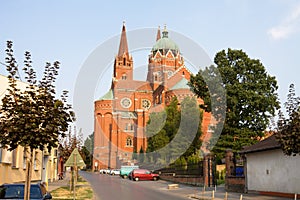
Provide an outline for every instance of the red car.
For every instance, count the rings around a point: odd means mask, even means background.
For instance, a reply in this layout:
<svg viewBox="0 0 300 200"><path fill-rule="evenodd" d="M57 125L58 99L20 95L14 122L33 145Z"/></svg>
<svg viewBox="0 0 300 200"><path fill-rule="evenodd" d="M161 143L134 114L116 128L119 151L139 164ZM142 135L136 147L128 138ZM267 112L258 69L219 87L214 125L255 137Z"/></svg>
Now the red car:
<svg viewBox="0 0 300 200"><path fill-rule="evenodd" d="M132 180L138 181L141 180L153 180L155 181L159 179L159 175L151 172L152 171L150 171L146 169L135 169L131 172L131 176Z"/></svg>

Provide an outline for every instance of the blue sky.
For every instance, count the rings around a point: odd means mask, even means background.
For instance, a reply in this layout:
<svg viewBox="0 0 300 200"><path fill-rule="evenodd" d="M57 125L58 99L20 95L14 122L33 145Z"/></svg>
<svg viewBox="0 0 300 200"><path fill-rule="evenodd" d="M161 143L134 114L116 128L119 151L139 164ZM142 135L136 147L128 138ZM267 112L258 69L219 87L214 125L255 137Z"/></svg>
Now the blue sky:
<svg viewBox="0 0 300 200"><path fill-rule="evenodd" d="M168 29L179 33L191 39L202 47L211 59L220 50L229 48L236 49L242 49L252 58L260 59L266 68L268 73L276 77L279 87L278 91L281 102L285 102L289 84L294 83L299 96L300 84L299 46L300 42L300 2L296 0L239 0L185 1L113 1L63 1L59 0L45 1L32 0L22 1L1 1L0 2L0 61L4 63L6 41L11 39L14 43L15 54L21 66L23 54L27 50L31 52L35 67L40 75L46 61L53 62L57 60L61 62L60 76L57 81L58 92L64 89L70 90L70 102L72 102L74 90L80 70L91 53L104 42L121 33L122 22L126 21L127 31L146 28L157 28L158 25L162 26L166 24ZM85 136L91 134L93 130L93 101L103 95L109 87L109 83L98 85L93 98L81 103L87 112L79 115L77 128L82 128ZM145 65L147 61L147 50L134 53L135 66ZM116 44L116 48L109 49L112 53L111 57L112 61L118 49ZM155 34L152 38L144 38L140 35L139 39L150 40L155 40ZM6 74L3 65L0 69L1 74Z"/></svg>

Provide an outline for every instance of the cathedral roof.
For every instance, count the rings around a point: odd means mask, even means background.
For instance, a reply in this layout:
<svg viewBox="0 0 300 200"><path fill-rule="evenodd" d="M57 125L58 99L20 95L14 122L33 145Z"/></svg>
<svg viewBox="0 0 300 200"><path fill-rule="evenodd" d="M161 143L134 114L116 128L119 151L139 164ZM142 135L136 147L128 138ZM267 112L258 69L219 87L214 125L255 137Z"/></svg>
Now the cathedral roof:
<svg viewBox="0 0 300 200"><path fill-rule="evenodd" d="M100 100L113 100L114 96L113 95L113 91L111 88L106 94L99 99Z"/></svg>
<svg viewBox="0 0 300 200"><path fill-rule="evenodd" d="M120 90L125 89L125 90L142 91L140 90L148 91L152 91L152 89L149 83L149 82L144 81L130 80L119 80L117 84L116 85L115 89Z"/></svg>
<svg viewBox="0 0 300 200"><path fill-rule="evenodd" d="M189 85L188 87L188 82L189 82L186 78L182 78L181 80L174 85L171 89L171 90L182 89L190 89Z"/></svg>
<svg viewBox="0 0 300 200"><path fill-rule="evenodd" d="M128 53L128 49L127 38L126 33L125 22L123 22L122 32L121 35L119 49L118 54L119 58L121 56L125 53L125 54Z"/></svg>
<svg viewBox="0 0 300 200"><path fill-rule="evenodd" d="M152 51L163 50L172 50L179 51L179 48L177 44L168 37L168 32L165 27L164 31L161 33L163 34L162 38L158 39L160 36L160 33L158 38L158 35L157 37L157 41L154 46L153 45Z"/></svg>

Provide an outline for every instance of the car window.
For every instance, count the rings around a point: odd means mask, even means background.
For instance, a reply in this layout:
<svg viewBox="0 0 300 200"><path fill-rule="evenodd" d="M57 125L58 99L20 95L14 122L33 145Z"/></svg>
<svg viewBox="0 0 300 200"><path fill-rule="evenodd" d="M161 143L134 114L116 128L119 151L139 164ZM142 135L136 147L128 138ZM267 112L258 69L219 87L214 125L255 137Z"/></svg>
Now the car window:
<svg viewBox="0 0 300 200"><path fill-rule="evenodd" d="M30 198L37 199L38 198L42 198L41 190L40 190L39 186L35 185L32 185L30 189Z"/></svg>
<svg viewBox="0 0 300 200"><path fill-rule="evenodd" d="M19 199L23 199L24 197L24 185L5 185L0 187L0 199L14 199L18 198ZM38 185L31 185L30 193L30 197L33 199L40 199L42 198L42 194L40 189Z"/></svg>
<svg viewBox="0 0 300 200"><path fill-rule="evenodd" d="M24 196L24 187L23 187L20 185L7 185L9 186L4 186L1 190L1 198L7 199L18 198L23 198Z"/></svg>

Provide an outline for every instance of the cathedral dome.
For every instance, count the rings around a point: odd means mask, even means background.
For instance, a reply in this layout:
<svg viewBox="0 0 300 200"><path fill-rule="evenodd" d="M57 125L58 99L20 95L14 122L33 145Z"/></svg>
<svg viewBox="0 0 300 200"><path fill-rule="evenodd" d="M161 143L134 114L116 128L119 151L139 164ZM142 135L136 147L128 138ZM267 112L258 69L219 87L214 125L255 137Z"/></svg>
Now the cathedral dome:
<svg viewBox="0 0 300 200"><path fill-rule="evenodd" d="M165 28L163 32L161 33L163 34L162 38L159 39L153 47L152 49L153 53L155 51L167 50L165 51L171 50L174 54L174 50L177 54L179 52L179 48L177 44L169 38L168 37L168 32Z"/></svg>

